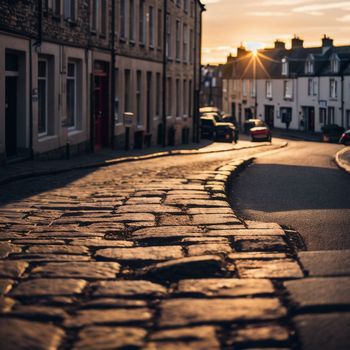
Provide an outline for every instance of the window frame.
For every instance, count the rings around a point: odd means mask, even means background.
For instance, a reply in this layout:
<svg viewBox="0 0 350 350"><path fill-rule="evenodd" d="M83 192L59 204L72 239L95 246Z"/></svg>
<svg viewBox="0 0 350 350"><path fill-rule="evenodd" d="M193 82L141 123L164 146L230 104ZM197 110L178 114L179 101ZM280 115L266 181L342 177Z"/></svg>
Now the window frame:
<svg viewBox="0 0 350 350"><path fill-rule="evenodd" d="M78 68L77 70L78 65L77 62L73 61L68 61L67 65L67 69L66 84L67 85L66 90L66 97L67 123L68 129L69 131L78 129L77 128L77 78ZM74 98L73 117L73 125L69 125L68 122L68 81L73 81L74 83ZM74 76L70 76L69 73L69 65L73 65L74 67Z"/></svg>
<svg viewBox="0 0 350 350"><path fill-rule="evenodd" d="M48 87L49 69L49 63L48 59L44 58L39 58L38 61L38 136L41 137L46 136L49 134L48 115L48 99L49 95L48 93L49 85ZM39 126L39 121L40 117L39 108L39 81L45 81L45 131L41 132L40 133ZM45 77L43 77L39 76L39 66L40 62L45 62Z"/></svg>

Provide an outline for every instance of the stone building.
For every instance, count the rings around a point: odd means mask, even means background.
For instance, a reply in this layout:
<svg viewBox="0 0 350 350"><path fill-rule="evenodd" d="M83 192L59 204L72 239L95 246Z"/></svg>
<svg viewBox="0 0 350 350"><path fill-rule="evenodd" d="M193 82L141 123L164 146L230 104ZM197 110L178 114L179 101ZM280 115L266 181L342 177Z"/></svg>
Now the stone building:
<svg viewBox="0 0 350 350"><path fill-rule="evenodd" d="M8 1L0 0L0 159L7 161L24 157L55 158L64 156L68 153L97 150L103 147L123 148L128 147L143 147L157 144L172 144L189 141L189 136L195 133L199 96L201 25L201 16L204 6L197 0L30 0ZM133 117L127 136L123 118L125 112L131 112Z"/></svg>
<svg viewBox="0 0 350 350"><path fill-rule="evenodd" d="M350 46L334 46L332 39L324 36L320 47L305 48L302 40L296 37L292 39L291 48L287 50L283 42L276 41L274 48L270 49L259 50L256 55L241 48L238 51L237 57L229 56L224 69L223 96L223 109L234 114L240 123L251 117L257 117L264 120L273 128L287 128L309 132L320 132L325 124L336 124L345 128L350 128L350 68Z"/></svg>

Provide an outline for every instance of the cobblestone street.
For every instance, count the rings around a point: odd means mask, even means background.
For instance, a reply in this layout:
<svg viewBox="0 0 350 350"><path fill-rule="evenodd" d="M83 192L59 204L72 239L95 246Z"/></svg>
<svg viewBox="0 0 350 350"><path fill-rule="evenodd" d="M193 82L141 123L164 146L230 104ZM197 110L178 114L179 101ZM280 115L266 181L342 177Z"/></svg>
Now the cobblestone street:
<svg viewBox="0 0 350 350"><path fill-rule="evenodd" d="M299 347L291 320L295 307L286 295L305 275L296 258L296 244L284 230L276 224L242 221L231 208L226 197L226 183L230 175L256 153L278 148L277 144L269 146L217 154L178 156L115 165L93 170L83 170L15 182L1 187L0 230L0 291L3 296L0 300L0 349L120 349L199 350L265 348L289 349Z"/></svg>

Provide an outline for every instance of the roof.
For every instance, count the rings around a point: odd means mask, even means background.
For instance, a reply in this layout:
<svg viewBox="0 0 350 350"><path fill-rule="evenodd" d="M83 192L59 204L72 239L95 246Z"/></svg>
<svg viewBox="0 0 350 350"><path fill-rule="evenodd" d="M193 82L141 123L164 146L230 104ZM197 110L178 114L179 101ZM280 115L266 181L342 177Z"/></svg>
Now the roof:
<svg viewBox="0 0 350 350"><path fill-rule="evenodd" d="M289 65L289 77L304 76L313 76L346 75L350 75L350 45L348 46L333 46L328 48L320 47L314 47L306 48L302 47L291 49L277 48L259 50L256 56L251 52L242 50L236 58L231 56L223 68L223 79L258 79L281 78L285 78L282 74L282 59L286 58ZM333 73L331 69L331 60L336 54L340 64L338 73ZM314 64L314 74L305 74L305 64L310 57Z"/></svg>

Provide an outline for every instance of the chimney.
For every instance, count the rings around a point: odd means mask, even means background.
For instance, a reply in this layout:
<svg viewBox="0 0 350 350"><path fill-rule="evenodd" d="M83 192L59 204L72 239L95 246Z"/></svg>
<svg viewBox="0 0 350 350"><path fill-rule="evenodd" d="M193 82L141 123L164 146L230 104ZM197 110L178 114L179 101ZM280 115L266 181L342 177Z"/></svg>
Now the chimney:
<svg viewBox="0 0 350 350"><path fill-rule="evenodd" d="M232 63L234 60L234 58L230 52L229 56L227 56L227 63Z"/></svg>
<svg viewBox="0 0 350 350"><path fill-rule="evenodd" d="M239 58L244 56L247 55L248 52L242 44L241 45L241 46L237 48L237 57Z"/></svg>
<svg viewBox="0 0 350 350"><path fill-rule="evenodd" d="M298 37L295 34L294 39L293 37L291 44L292 42L292 49L302 48L303 46L303 40Z"/></svg>
<svg viewBox="0 0 350 350"><path fill-rule="evenodd" d="M274 44L274 48L277 49L279 49L284 50L285 48L285 43L282 41L276 40Z"/></svg>
<svg viewBox="0 0 350 350"><path fill-rule="evenodd" d="M329 48L333 46L333 39L332 39L325 34L323 38L322 39L322 47L325 48Z"/></svg>

